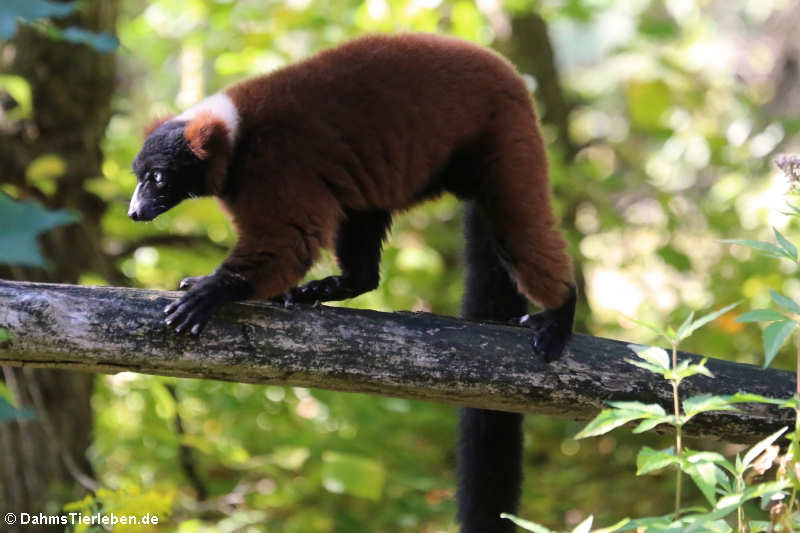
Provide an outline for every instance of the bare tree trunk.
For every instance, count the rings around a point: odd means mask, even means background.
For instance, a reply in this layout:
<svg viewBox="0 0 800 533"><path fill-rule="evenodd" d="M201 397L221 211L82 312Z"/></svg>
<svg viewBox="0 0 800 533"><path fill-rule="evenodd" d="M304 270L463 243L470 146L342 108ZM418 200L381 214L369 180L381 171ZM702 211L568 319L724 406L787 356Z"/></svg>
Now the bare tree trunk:
<svg viewBox="0 0 800 533"><path fill-rule="evenodd" d="M94 272L113 282L124 282L112 261L102 252L100 220L106 208L104 201L84 189L86 180L100 176L102 159L100 145L110 116L115 67L113 56L99 53L86 46L52 40L28 27L22 27L13 40L0 46L0 71L21 76L31 85L34 118L20 122L0 124L0 183L12 184L22 197L37 199L49 207L68 208L80 214L80 222L51 231L39 240L52 267L50 271L13 267L0 268L0 276L31 280L76 282L82 272ZM93 486L91 466L85 454L92 437L92 416L90 402L93 380L91 375L54 370L15 369L3 367L2 378L18 403L36 410L38 418L28 421L14 421L0 425L0 507L3 511L36 513L60 508L65 502L77 499ZM62 26L77 26L94 31L114 32L118 0L91 0L81 3L80 12L55 23ZM44 154L55 154L65 162L65 172L57 180L55 192L47 194L26 182L26 170L32 161ZM24 526L24 532L63 531L63 526L30 526ZM23 531L22 525L7 529L11 532Z"/></svg>

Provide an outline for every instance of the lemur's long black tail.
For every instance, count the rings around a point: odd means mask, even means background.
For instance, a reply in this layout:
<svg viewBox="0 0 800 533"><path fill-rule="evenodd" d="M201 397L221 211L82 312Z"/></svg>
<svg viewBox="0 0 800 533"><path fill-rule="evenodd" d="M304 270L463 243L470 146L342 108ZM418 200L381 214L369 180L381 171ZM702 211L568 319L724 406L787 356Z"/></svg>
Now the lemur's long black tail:
<svg viewBox="0 0 800 533"><path fill-rule="evenodd" d="M516 513L519 500L522 480L522 415L518 414L480 409L464 408L461 414L461 428L459 466L458 513L462 533L505 533L517 531L513 523L499 517L500 513ZM517 290L495 251L490 231L478 209L472 204L468 204L466 218L466 252L467 272L462 314L467 319L505 321L527 314L527 301Z"/></svg>

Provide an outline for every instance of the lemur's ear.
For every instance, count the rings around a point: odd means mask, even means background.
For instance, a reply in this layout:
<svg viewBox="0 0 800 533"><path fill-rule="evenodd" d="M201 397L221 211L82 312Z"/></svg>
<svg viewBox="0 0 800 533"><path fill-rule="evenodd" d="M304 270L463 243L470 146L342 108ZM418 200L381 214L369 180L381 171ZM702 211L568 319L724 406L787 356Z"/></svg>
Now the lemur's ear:
<svg viewBox="0 0 800 533"><path fill-rule="evenodd" d="M145 138L147 137L160 126L175 117L172 115L168 115L164 116L160 116L153 119L143 130L143 134Z"/></svg>
<svg viewBox="0 0 800 533"><path fill-rule="evenodd" d="M201 112L188 123L184 130L184 135L191 149L195 156L202 160L208 159L209 156L224 149L227 145L228 128L222 119L210 112Z"/></svg>

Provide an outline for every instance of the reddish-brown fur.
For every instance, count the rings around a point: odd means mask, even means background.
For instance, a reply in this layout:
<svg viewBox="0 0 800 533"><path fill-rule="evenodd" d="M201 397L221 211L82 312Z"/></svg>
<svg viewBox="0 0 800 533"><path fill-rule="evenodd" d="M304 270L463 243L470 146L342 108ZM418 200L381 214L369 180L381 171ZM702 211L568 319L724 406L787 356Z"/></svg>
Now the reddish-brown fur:
<svg viewBox="0 0 800 533"><path fill-rule="evenodd" d="M194 155L199 159L206 160L214 153L219 157L210 158L210 164L205 177L207 189L215 193L219 191L226 177L227 171L228 156L231 148L228 138L228 128L223 121L210 112L206 111L200 113L185 125L184 135ZM224 157L219 156L225 153Z"/></svg>
<svg viewBox="0 0 800 533"><path fill-rule="evenodd" d="M570 261L550 205L546 152L526 85L511 65L499 55L463 41L434 35L411 34L399 36L372 36L353 41L271 74L245 81L226 89L241 115L233 160L228 149L213 154L230 170L221 195L241 238L224 265L251 282L257 297L274 297L297 285L323 246L330 246L345 210L403 209L447 189L476 202L494 230L500 251L524 296L550 310L563 304L572 278ZM190 142L208 129L209 118L200 116L188 123L185 133Z"/></svg>
<svg viewBox="0 0 800 533"><path fill-rule="evenodd" d="M148 137L152 133L160 126L169 120L173 119L173 115L168 115L159 117L153 119L144 127L143 132L144 137Z"/></svg>

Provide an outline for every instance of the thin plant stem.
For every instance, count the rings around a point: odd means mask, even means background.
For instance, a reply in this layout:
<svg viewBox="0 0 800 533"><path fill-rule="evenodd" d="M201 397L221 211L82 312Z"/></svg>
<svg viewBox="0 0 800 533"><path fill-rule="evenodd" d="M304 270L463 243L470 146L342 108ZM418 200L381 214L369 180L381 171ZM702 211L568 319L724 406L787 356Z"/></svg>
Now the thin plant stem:
<svg viewBox="0 0 800 533"><path fill-rule="evenodd" d="M676 419L676 456L680 457L682 453L682 425L679 420L680 416L679 397L678 393L679 379L672 379L674 415ZM682 473L680 465L676 465L677 469L676 476L675 508L674 519L678 520L680 516L681 501L682 493ZM677 343L672 342L672 365L673 371L677 371Z"/></svg>
<svg viewBox="0 0 800 533"><path fill-rule="evenodd" d="M795 455L792 459L792 471L789 476L796 475L796 469L794 468L797 458L796 456L798 448L798 439L800 439L800 410L796 405L795 410L795 430L792 438L793 442L792 450ZM795 331L796 363L796 382L795 403L800 402L800 335ZM794 484L788 508L790 518L794 510L797 490L795 482Z"/></svg>

